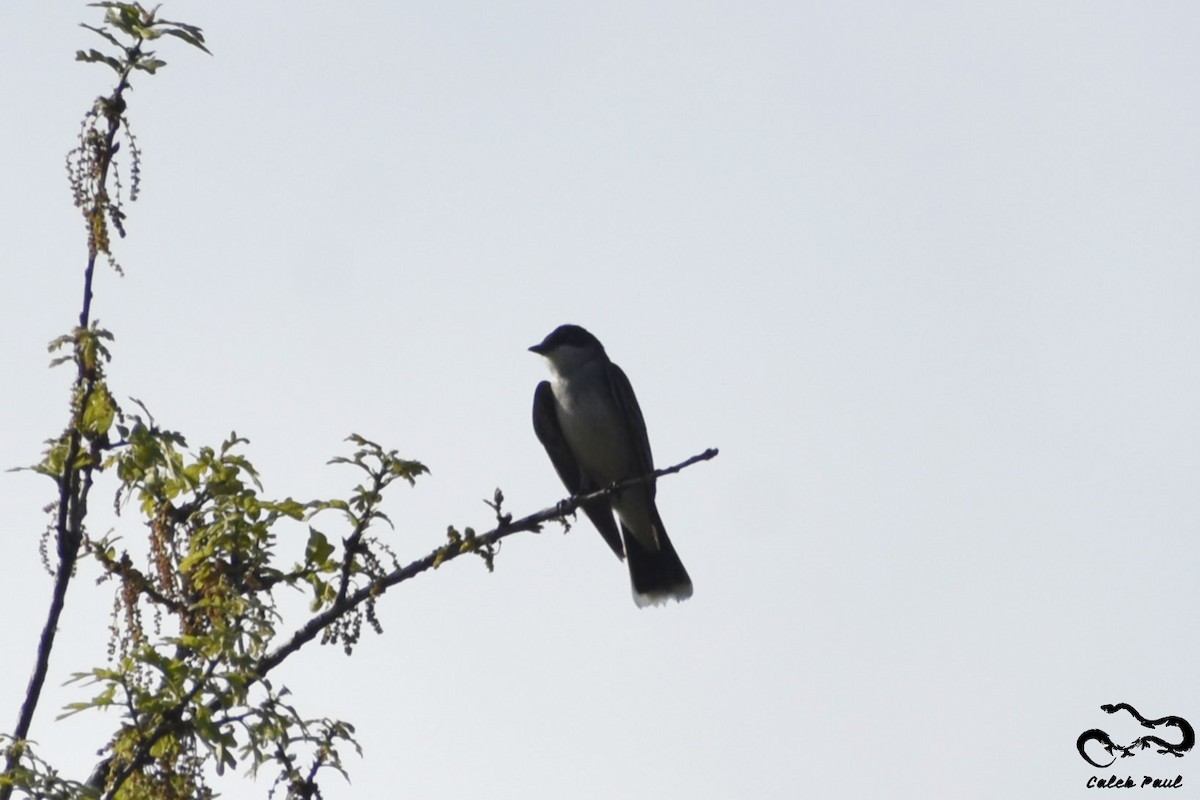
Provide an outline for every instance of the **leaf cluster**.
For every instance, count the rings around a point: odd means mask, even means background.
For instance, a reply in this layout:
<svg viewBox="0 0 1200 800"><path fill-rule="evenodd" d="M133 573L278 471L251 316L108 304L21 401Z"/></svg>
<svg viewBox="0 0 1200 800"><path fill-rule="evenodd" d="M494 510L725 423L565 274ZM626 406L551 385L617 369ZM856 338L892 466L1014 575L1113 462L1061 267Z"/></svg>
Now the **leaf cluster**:
<svg viewBox="0 0 1200 800"><path fill-rule="evenodd" d="M67 172L75 204L82 212L87 227L90 258L103 253L114 270L121 271L112 253L110 228L124 238L126 214L123 205L125 193L116 156L121 147L120 133L128 144L130 156L128 197L131 202L137 199L140 186L141 153L127 117L125 95L131 74L136 71L153 74L167 63L145 47L146 43L168 35L208 53L202 30L198 26L157 17L158 6L148 10L138 3L99 2L89 5L106 9L104 21L100 26L81 24L105 40L113 49L107 52L92 48L76 51L76 60L107 65L118 75L118 84L108 96L99 97L82 119L77 144L67 155Z"/></svg>
<svg viewBox="0 0 1200 800"><path fill-rule="evenodd" d="M268 672L300 648L279 643L281 618L275 591L282 587L309 593L311 612L324 614L322 642L339 643L350 654L364 622L381 632L373 601L346 603L346 597L399 568L391 548L376 536L377 523L392 524L381 507L387 487L399 478L411 484L428 469L356 434L353 455L331 460L360 470L364 478L345 498L303 501L264 498L258 472L241 451L247 441L233 432L218 448L202 447L192 454L182 434L162 428L139 401L140 413L126 413L117 407L102 378L108 334L98 330L56 340L55 350L72 344L71 360L98 379L88 398L79 400L75 428L88 444L73 464L116 476L116 510L139 519L147 541L136 553L116 538L82 535L82 549L115 585L108 664L75 675L75 681L96 687L90 697L69 704L65 716L93 709L118 712L118 728L104 749L105 761L95 790L121 798L213 796L205 780L205 763L216 765L218 773L241 765L252 775L269 766L275 770L274 787L290 797L319 797L319 774L328 768L344 774L339 745L357 746L352 725L338 720L305 718L266 677ZM48 793L58 779L22 741L16 763L2 780ZM311 523L301 557L286 568L277 548L280 537L294 541L303 535L298 525L333 511L347 531L339 547ZM42 461L30 469L59 481L73 471L66 463L66 437L51 442Z"/></svg>
<svg viewBox="0 0 1200 800"><path fill-rule="evenodd" d="M386 487L399 476L411 482L426 469L418 462L403 459L362 437L352 437L359 447L352 457L334 459L360 467L368 478L345 499L301 501L264 498L256 469L240 451L246 440L233 433L219 448L204 447L189 455L182 435L160 428L148 414L123 417L112 427L120 437L101 466L117 475L119 509L126 515L132 505L147 534L142 558L112 539L85 540L85 549L116 584L109 665L75 676L100 688L91 698L71 704L68 714L90 709L119 709L121 725L106 748L105 790L126 797L206 797L212 794L204 779L204 763L216 764L219 772L242 765L253 775L269 764L289 797L316 790L318 773L328 768L343 772L338 744L355 744L352 725L338 720L305 718L267 678L266 656L279 645L277 633L282 621L275 594L280 586L310 593L312 611L327 609L351 588L384 573L383 558L395 564L388 548L374 536L374 523L388 520L379 507ZM340 513L350 529L340 549L310 524L302 558L284 569L276 547L281 537L294 540L300 531L287 525L332 510ZM345 609L326 630L325 641L340 641L349 653L365 618L378 630L372 603Z"/></svg>
<svg viewBox="0 0 1200 800"><path fill-rule="evenodd" d="M81 23L82 27L94 32L118 50L119 56L109 55L93 49L76 51L76 60L108 65L124 80L131 70L141 70L153 74L167 63L155 56L155 52L142 50L142 43L156 40L165 35L175 37L211 55L205 44L202 29L194 25L157 18L158 6L148 10L139 3L97 2L88 5L106 9L104 22L100 27Z"/></svg>

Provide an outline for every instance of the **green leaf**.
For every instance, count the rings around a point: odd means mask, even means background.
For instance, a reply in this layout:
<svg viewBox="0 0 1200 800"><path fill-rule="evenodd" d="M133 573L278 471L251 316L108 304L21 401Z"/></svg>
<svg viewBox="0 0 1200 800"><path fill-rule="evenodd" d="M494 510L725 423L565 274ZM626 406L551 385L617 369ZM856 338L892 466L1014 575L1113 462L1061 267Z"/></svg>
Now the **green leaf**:
<svg viewBox="0 0 1200 800"><path fill-rule="evenodd" d="M166 65L166 62L160 59L150 58L143 58L134 64L134 68L145 71L150 74L155 74L158 69Z"/></svg>
<svg viewBox="0 0 1200 800"><path fill-rule="evenodd" d="M116 411L115 403L107 388L103 383L99 383L93 389L89 396L81 421L81 429L84 434L90 437L99 437L107 433L115 419Z"/></svg>
<svg viewBox="0 0 1200 800"><path fill-rule="evenodd" d="M119 76L123 69L123 65L115 58L105 55L94 49L90 49L86 54L83 50L76 51L76 60L92 63L104 63L111 67Z"/></svg>
<svg viewBox="0 0 1200 800"><path fill-rule="evenodd" d="M298 520L303 519L305 512L306 506L290 498L288 498L282 501L263 503L264 507L287 517Z"/></svg>
<svg viewBox="0 0 1200 800"><path fill-rule="evenodd" d="M309 584L313 591L313 599L310 604L310 610L314 613L318 611L324 606L333 602L336 598L336 593L332 585L316 575L305 575L305 581Z"/></svg>
<svg viewBox="0 0 1200 800"><path fill-rule="evenodd" d="M305 553L305 563L319 568L327 565L335 549L323 533L310 526L310 531Z"/></svg>
<svg viewBox="0 0 1200 800"><path fill-rule="evenodd" d="M33 469L38 472L53 477L62 476L69 447L69 443L65 438L51 443L42 462Z"/></svg>
<svg viewBox="0 0 1200 800"><path fill-rule="evenodd" d="M201 50L210 55L213 55L203 43L203 37L200 32L200 29L193 26L186 26L179 23L166 23L177 27L163 29L160 33L164 34L174 36Z"/></svg>
<svg viewBox="0 0 1200 800"><path fill-rule="evenodd" d="M426 466L419 462L414 460L397 459L392 460L390 464L390 472L394 475L403 478L411 485L415 485L415 478L423 474L428 474L429 470Z"/></svg>
<svg viewBox="0 0 1200 800"><path fill-rule="evenodd" d="M103 37L112 44L120 48L124 47L117 39L104 29L95 27L84 23L80 23L82 27L92 31Z"/></svg>
<svg viewBox="0 0 1200 800"><path fill-rule="evenodd" d="M138 4L134 3L102 2L89 5L108 9L105 18L105 22L116 27L130 36L139 37L141 28L142 16L142 10Z"/></svg>

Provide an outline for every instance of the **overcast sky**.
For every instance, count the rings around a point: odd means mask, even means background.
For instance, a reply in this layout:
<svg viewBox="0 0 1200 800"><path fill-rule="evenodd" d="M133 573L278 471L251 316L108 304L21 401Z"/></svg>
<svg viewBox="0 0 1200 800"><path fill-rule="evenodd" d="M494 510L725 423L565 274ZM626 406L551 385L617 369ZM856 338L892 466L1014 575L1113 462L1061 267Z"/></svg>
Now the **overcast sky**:
<svg viewBox="0 0 1200 800"><path fill-rule="evenodd" d="M722 455L660 482L659 509L696 586L688 603L638 611L623 567L588 523L506 541L492 576L470 559L398 587L379 603L385 636L365 635L354 656L312 647L277 671L305 711L353 721L366 756L347 758L353 784L327 779L327 798L1080 798L1094 770L1074 750L1080 732L1100 726L1122 743L1146 732L1098 706L1127 701L1147 716L1181 715L1200 726L1197 574L1200 563L1200 232L1200 6L1193 2L458 2L174 2L161 13L205 28L213 58L171 39L158 48L169 67L136 83L129 112L143 151L143 190L117 251L127 276L100 273L93 314L117 335L111 385L118 399L136 397L196 447L242 433L271 496L328 497L349 492L357 476L325 463L355 431L430 465L432 475L392 493L393 545L406 561L440 544L446 525L488 527L487 499L498 485L516 514L553 504L564 492L529 423L532 392L547 370L526 348L563 321L591 329L633 381L660 465L718 446ZM78 312L85 240L62 170L83 112L112 85L109 71L72 61L74 50L103 44L76 23L101 19L81 2L0 4L3 289L0 293L0 467L30 464L65 422L68 372L46 370L45 342L69 330ZM12 730L51 588L37 552L52 484L30 473L0 473L7 571L0 683L0 729ZM60 686L70 674L103 662L111 589L83 565L70 597L35 739L65 772L83 778L115 719L95 715L54 722L55 710L90 690ZM1184 777L1188 797L1200 784L1200 753L1178 759L1148 751L1118 765L1120 776ZM94 525L141 542L134 519L110 520L98 495ZM227 798L264 798L269 782L220 781Z"/></svg>

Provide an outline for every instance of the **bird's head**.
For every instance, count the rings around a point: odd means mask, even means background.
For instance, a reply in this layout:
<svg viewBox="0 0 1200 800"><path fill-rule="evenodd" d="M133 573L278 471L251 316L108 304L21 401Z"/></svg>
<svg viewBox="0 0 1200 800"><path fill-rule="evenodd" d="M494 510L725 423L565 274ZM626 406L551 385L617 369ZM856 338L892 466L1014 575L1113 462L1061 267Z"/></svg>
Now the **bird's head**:
<svg viewBox="0 0 1200 800"><path fill-rule="evenodd" d="M607 359L603 346L596 337L580 326L572 324L564 324L555 329L539 343L527 349L546 358L557 372L569 372L573 367L598 358Z"/></svg>

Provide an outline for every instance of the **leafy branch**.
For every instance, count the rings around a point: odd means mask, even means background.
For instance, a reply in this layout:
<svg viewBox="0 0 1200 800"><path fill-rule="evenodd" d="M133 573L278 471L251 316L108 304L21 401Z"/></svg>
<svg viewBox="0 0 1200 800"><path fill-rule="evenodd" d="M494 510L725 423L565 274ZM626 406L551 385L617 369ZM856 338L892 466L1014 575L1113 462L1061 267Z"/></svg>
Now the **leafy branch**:
<svg viewBox="0 0 1200 800"><path fill-rule="evenodd" d="M241 643L211 642L193 626L191 635L163 641L177 646L171 658L145 645L129 651L120 668L81 675L107 685L95 700L78 704L78 708L120 705L112 698L128 692L142 662L173 674L202 676L189 679L199 688L183 696L176 685L162 683L138 698L117 737L108 745L109 755L94 771L89 786L111 798L130 781L145 782L162 769L161 752L208 751L221 769L236 765L235 751L248 759L252 775L272 761L280 769L274 785L288 787L289 797L313 797L316 773L329 766L342 773L337 740L357 747L350 724L329 719L305 720L294 707L280 703L286 689L276 692L267 676L312 640L341 644L349 655L358 640L364 618L382 634L373 606L388 589L471 552L482 557L491 570L499 541L516 533L540 531L547 522L562 522L582 504L679 471L718 454L713 448L675 465L585 495L575 496L516 520L502 510L503 495L498 489L491 504L496 514L497 526L482 534L449 528L446 544L405 566L396 565L388 547L372 533L374 521L391 522L379 508L385 488L399 477L411 483L427 470L419 463L405 459L356 434L349 439L359 447L351 458L336 457L331 463L350 464L362 470L367 478L347 501L313 501L304 505L306 521L331 509L341 511L350 527L338 559L327 536L310 525L304 560L285 573L261 566L252 580L242 580L238 607L253 608L274 586L308 587L313 615L279 645L267 648L273 626L260 627L265 636ZM290 500L276 503L263 500L260 506L288 512L268 519L268 524L294 517L299 505ZM310 744L310 766L304 771L290 748L299 742ZM232 652L252 656L218 667L210 660ZM215 517L188 500L193 527L199 513L206 519ZM132 590L144 588L149 580L140 575L133 579ZM264 530L256 540L259 545L271 539ZM208 523L192 528L194 541ZM155 595L146 589L142 599L155 603ZM394 563L389 570L379 568L385 557ZM197 775L191 791L204 791ZM144 637L123 636L121 640L144 642ZM244 553L254 557L258 545L252 544ZM214 609L218 603L192 602ZM195 496L212 495L201 488ZM180 770L162 773L177 776Z"/></svg>
<svg viewBox="0 0 1200 800"><path fill-rule="evenodd" d="M221 445L190 450L183 434L160 426L146 407L135 399L136 410L122 410L106 380L113 335L91 319L96 258L102 255L120 272L111 250L111 231L125 236L124 190L117 158L124 142L130 154L128 201L137 199L141 155L126 116L126 96L134 72L153 74L165 64L145 45L167 35L207 52L200 27L161 19L137 3L92 3L106 12L103 26L83 25L116 50L79 50L77 60L109 66L118 76L117 86L89 109L67 162L72 193L88 231L83 300L77 328L51 343L52 365L74 364L68 425L30 469L53 480L56 489L41 553L55 584L30 683L12 735L0 735L5 761L0 777L0 800L19 789L34 797L207 798L215 795L205 776L241 766L251 775L273 769L272 795L281 788L288 798L320 798L319 776L329 770L345 775L340 749L358 748L353 725L338 719L306 717L271 677L277 667L315 639L352 653L365 626L382 633L376 602L392 587L467 554L478 555L492 571L503 538L566 520L578 507L717 456L713 448L675 465L513 519L498 488L489 502L497 521L488 532L448 527L445 544L403 566L380 530L395 527L382 505L391 485L400 480L414 486L427 467L357 434L349 437L354 452L330 462L357 470L358 484L343 497L305 501L265 498L258 472L242 451L247 440L232 432ZM90 777L84 784L64 778L38 756L29 738L70 582L81 554L96 564L101 580L115 586L107 663L73 675L76 685L93 687L91 697L68 704L63 715L109 709L119 720ZM114 508L144 529L144 542L91 535L86 526L89 496L101 473L116 479ZM287 634L275 592L282 587L301 592L310 600L307 616ZM340 538L322 529L334 523L344 531Z"/></svg>
<svg viewBox="0 0 1200 800"><path fill-rule="evenodd" d="M342 597L295 632L285 644L263 657L256 666L256 673L263 676L301 647L335 622L339 616L361 604L371 602L387 589L466 554L475 553L484 559L490 571L493 566L494 546L507 537L522 532L539 532L546 523L554 521L566 522L566 516L573 514L583 504L611 496L636 485L678 472L698 462L710 460L718 455L718 449L711 448L675 465L628 479L588 494L571 496L554 505L515 520L501 511L502 493L498 489L491 505L496 510L497 526L479 535L470 527L461 534L452 527L447 532L448 543L436 549L424 557L376 578L352 593Z"/></svg>
<svg viewBox="0 0 1200 800"><path fill-rule="evenodd" d="M77 329L51 343L51 352L70 347L70 355L53 362L72 361L77 368L72 387L69 422L62 434L50 443L44 460L34 469L54 479L58 495L51 507L54 515L48 534L54 538L57 560L53 569L55 580L47 618L40 635L33 670L5 758L4 773L0 775L0 800L8 800L14 788L13 776L27 755L26 741L42 691L58 625L83 536L88 499L103 452L108 448L107 431L119 410L104 381L104 365L110 357L105 343L113 337L90 320L95 262L101 252L116 267L111 251L109 225L124 236L122 190L115 158L121 146L117 136L125 130L132 158L130 200L137 198L140 154L125 115L129 76L135 69L152 73L164 64L142 48L145 42L167 33L204 50L202 31L193 26L156 19L155 14L134 3L94 3L107 10L103 27L85 26L118 48L118 55L106 56L95 50L77 53L78 60L105 62L118 73L118 83L109 95L98 98L82 121L77 147L67 156L68 173L76 205L82 212L88 229L88 254L85 268L83 301Z"/></svg>

